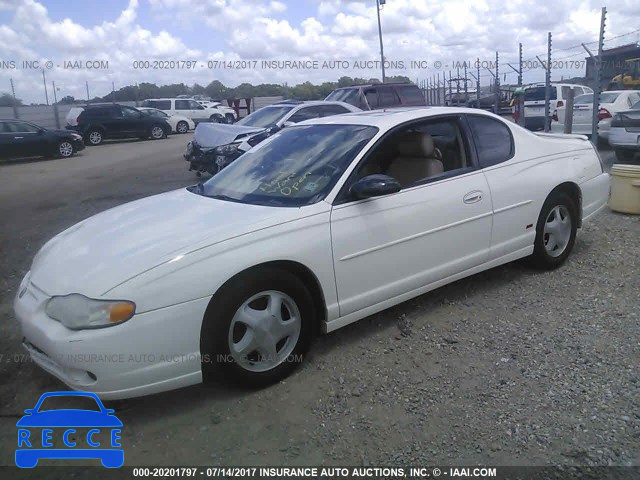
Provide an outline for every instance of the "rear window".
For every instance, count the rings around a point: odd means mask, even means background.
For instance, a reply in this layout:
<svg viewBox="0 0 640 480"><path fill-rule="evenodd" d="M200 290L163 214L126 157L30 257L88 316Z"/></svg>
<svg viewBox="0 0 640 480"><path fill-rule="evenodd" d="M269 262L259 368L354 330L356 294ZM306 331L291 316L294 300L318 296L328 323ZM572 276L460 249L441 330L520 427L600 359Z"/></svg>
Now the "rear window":
<svg viewBox="0 0 640 480"><path fill-rule="evenodd" d="M112 107L98 107L94 108L87 108L81 112L78 118L94 117L98 117L115 116L115 109Z"/></svg>
<svg viewBox="0 0 640 480"><path fill-rule="evenodd" d="M169 100L146 100L142 103L144 107L149 107L156 108L160 110L171 110L171 101Z"/></svg>
<svg viewBox="0 0 640 480"><path fill-rule="evenodd" d="M620 95L620 93L605 92L600 94L600 103L614 103L616 100Z"/></svg>
<svg viewBox="0 0 640 480"><path fill-rule="evenodd" d="M525 101L545 101L545 86L540 87L532 87L525 89L525 93L524 98ZM550 93L550 100L557 100L557 92L555 86L551 86Z"/></svg>
<svg viewBox="0 0 640 480"><path fill-rule="evenodd" d="M585 94L577 96L576 96L574 100L574 104L593 104L593 94Z"/></svg>
<svg viewBox="0 0 640 480"><path fill-rule="evenodd" d="M426 105L425 97L417 86L413 85L399 86L395 86L396 90L402 99L403 104L410 105Z"/></svg>

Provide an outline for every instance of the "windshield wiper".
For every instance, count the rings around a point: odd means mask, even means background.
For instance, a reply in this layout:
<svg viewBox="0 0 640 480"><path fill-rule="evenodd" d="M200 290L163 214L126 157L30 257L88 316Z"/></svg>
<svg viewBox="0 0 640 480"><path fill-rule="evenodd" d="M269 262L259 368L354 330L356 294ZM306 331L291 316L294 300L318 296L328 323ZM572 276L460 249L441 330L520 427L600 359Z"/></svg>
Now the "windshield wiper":
<svg viewBox="0 0 640 480"><path fill-rule="evenodd" d="M242 201L232 197L222 194L216 194L212 195L205 195L206 197L225 201L229 201L239 203L243 203Z"/></svg>

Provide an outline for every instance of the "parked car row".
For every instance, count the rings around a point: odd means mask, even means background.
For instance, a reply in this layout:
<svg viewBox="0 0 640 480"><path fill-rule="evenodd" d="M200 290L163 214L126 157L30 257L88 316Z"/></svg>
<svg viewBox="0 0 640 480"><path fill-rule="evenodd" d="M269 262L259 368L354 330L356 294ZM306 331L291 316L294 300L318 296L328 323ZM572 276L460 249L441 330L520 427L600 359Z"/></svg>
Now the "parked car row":
<svg viewBox="0 0 640 480"><path fill-rule="evenodd" d="M41 156L56 156L64 158L69 157L85 148L82 136L77 133L66 130L59 130L47 129L26 121L11 119L0 119L0 158L4 159Z"/></svg>
<svg viewBox="0 0 640 480"><path fill-rule="evenodd" d="M225 107L220 102L198 101L193 99L181 98L162 98L158 99L147 99L142 102L142 106L154 108L161 110L170 115L180 115L189 118L195 123L206 122L213 122L230 124L235 122L236 118L235 110L229 107Z"/></svg>

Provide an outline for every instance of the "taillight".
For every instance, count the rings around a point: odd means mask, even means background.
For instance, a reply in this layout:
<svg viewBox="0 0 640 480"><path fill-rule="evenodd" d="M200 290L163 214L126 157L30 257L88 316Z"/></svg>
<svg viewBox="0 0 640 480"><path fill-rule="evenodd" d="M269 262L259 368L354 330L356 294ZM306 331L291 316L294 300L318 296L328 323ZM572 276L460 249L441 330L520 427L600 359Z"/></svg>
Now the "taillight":
<svg viewBox="0 0 640 480"><path fill-rule="evenodd" d="M558 121L557 110L554 110L552 117L553 122L554 121Z"/></svg>
<svg viewBox="0 0 640 480"><path fill-rule="evenodd" d="M598 112L598 120L600 121L607 118L612 118L612 116L610 112L606 109L604 108L600 108Z"/></svg>
<svg viewBox="0 0 640 480"><path fill-rule="evenodd" d="M557 103L557 107L560 108L558 107L563 107L564 105L563 101L561 100L560 99Z"/></svg>

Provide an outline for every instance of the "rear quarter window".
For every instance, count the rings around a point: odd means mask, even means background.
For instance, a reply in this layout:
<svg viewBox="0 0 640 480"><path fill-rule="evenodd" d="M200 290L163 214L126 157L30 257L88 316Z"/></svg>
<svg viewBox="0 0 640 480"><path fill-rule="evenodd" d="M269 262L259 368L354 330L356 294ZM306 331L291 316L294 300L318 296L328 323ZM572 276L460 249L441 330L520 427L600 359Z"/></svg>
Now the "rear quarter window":
<svg viewBox="0 0 640 480"><path fill-rule="evenodd" d="M146 100L143 102L143 106L148 107L156 108L160 110L171 110L171 100Z"/></svg>
<svg viewBox="0 0 640 480"><path fill-rule="evenodd" d="M509 128L502 122L487 116L473 115L469 115L467 118L472 135L481 169L504 162L512 158L514 154L514 142Z"/></svg>

